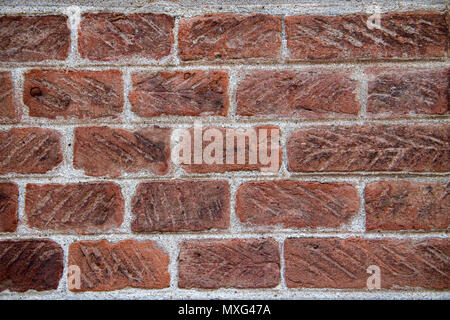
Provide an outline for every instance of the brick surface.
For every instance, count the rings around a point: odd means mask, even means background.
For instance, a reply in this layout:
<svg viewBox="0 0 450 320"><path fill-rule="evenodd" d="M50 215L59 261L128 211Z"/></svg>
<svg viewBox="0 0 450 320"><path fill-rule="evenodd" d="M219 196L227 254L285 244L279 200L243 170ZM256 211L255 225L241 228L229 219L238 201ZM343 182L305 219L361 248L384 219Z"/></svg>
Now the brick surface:
<svg viewBox="0 0 450 320"><path fill-rule="evenodd" d="M375 27L371 31L366 24L370 15L355 14L340 16L329 16L313 15L293 16L285 18L287 41L287 47L290 53L287 59L296 60L342 60L365 59L400 59L413 58L444 57L446 53L446 44L448 33L445 17L442 13L430 11L417 12L398 12L381 14L381 29Z"/></svg>
<svg viewBox="0 0 450 320"><path fill-rule="evenodd" d="M368 184L365 189L365 205L367 230L432 230L447 229L450 225L450 183L430 182L392 181L381 181Z"/></svg>
<svg viewBox="0 0 450 320"><path fill-rule="evenodd" d="M29 107L29 115L35 117L43 117L53 119L58 117L67 118L92 119L110 117L115 118L122 112L123 106L123 95L122 74L118 71L94 71L56 70L33 70L25 74L25 79L23 97L24 103Z"/></svg>
<svg viewBox="0 0 450 320"><path fill-rule="evenodd" d="M449 274L450 266L450 249L447 239L404 240L397 239L369 240L357 238L342 239L336 238L294 238L285 240L284 251L286 268L285 273L286 285L291 288L367 288L367 279L371 276L367 272L367 268L372 265L380 267L381 283L381 288L388 289L405 288L450 289L450 278Z"/></svg>
<svg viewBox="0 0 450 320"><path fill-rule="evenodd" d="M29 226L35 228L45 230L56 230L68 232L87 233L92 233L109 230L120 226L123 220L124 202L119 186L114 183L76 183L72 184L48 184L44 185L28 184L26 188L26 193L25 212L27 216L27 221Z"/></svg>
<svg viewBox="0 0 450 320"><path fill-rule="evenodd" d="M11 78L11 72L0 72L0 121L5 120L11 119L15 118L16 114L15 115L14 97L13 86Z"/></svg>
<svg viewBox="0 0 450 320"><path fill-rule="evenodd" d="M134 131L104 127L80 127L75 129L74 162L74 169L83 169L86 175L95 176L110 176L115 177L121 175L121 173L130 173L139 171L144 169L159 175L163 175L168 172L170 164L170 129L155 127L149 127Z"/></svg>
<svg viewBox="0 0 450 320"><path fill-rule="evenodd" d="M0 232L13 232L16 230L18 222L18 217L17 213L18 205L18 186L14 183L0 183Z"/></svg>
<svg viewBox="0 0 450 320"><path fill-rule="evenodd" d="M271 181L249 182L245 183L239 187L236 197L236 214L241 221L250 225L276 226L281 225L287 228L312 228L321 227L336 228L343 224L348 223L353 216L358 213L359 205L359 197L355 188L349 184L288 181Z"/></svg>
<svg viewBox="0 0 450 320"><path fill-rule="evenodd" d="M50 59L63 60L67 58L70 44L70 33L66 16L50 15L45 16L4 16L0 17L0 61L5 62L16 62L39 61Z"/></svg>
<svg viewBox="0 0 450 320"><path fill-rule="evenodd" d="M169 286L170 278L168 271L169 256L152 241L143 241L127 240L116 243L110 243L105 240L98 241L81 241L70 244L68 266L78 266L81 272L80 287L73 286L70 290L75 291L106 291L117 290L129 287L147 289L165 288Z"/></svg>
<svg viewBox="0 0 450 320"><path fill-rule="evenodd" d="M109 61L113 61L121 59L136 59L140 58L155 59L160 59L166 56L170 53L173 42L173 34L174 18L170 16L162 14L142 13L137 14L105 13L85 13L82 16L78 34L78 47L81 57L92 60Z"/></svg>
<svg viewBox="0 0 450 320"><path fill-rule="evenodd" d="M366 125L344 126L321 126L298 130L291 135L288 142L288 166L290 171L312 172L317 171L321 172L370 171L422 171L439 172L450 171L450 150L449 146L450 136L450 127L446 124L410 124L408 125Z"/></svg>
<svg viewBox="0 0 450 320"><path fill-rule="evenodd" d="M23 174L40 173L44 173L56 167L62 160L62 154L60 150L60 133L54 130L37 128L14 128L7 131L0 132L0 174L13 172Z"/></svg>
<svg viewBox="0 0 450 320"><path fill-rule="evenodd" d="M0 241L0 292L9 289L10 291L21 292L29 290L43 291L57 289L63 270L63 250L58 244L50 240L27 240L13 241L7 240L5 241Z"/></svg>
<svg viewBox="0 0 450 320"><path fill-rule="evenodd" d="M178 284L180 288L203 288L207 289L224 288L269 288L277 286L280 281L280 257L277 243L272 239L233 239L231 240L191 241L182 243L179 258L178 272L179 276Z"/></svg>
<svg viewBox="0 0 450 320"><path fill-rule="evenodd" d="M190 70L188 71L164 71L151 73L147 72L134 73L132 77L133 87L132 91L129 95L129 99L132 105L132 110L141 117L151 117L165 115L194 116L203 115L226 115L229 106L228 93L228 73L220 71Z"/></svg>
<svg viewBox="0 0 450 320"><path fill-rule="evenodd" d="M248 59L255 58L269 60L278 60L281 55L281 19L278 17L260 14L242 15L231 13L217 13L191 18L181 19L179 23L179 32L178 36L179 48L179 55L182 60L209 60L224 61L236 59Z"/></svg>
<svg viewBox="0 0 450 320"><path fill-rule="evenodd" d="M133 220L131 225L132 231L137 232L170 231L200 231L214 228L219 229L224 229L229 226L230 210L230 194L228 182L224 181L165 181L161 182L150 182L140 184L132 201Z"/></svg>

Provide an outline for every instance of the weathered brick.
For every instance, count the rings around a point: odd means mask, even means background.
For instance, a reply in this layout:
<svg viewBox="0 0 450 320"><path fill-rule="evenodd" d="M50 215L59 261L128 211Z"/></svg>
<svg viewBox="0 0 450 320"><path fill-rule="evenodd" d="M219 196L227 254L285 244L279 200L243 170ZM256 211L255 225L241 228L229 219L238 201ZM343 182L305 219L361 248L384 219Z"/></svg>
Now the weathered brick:
<svg viewBox="0 0 450 320"><path fill-rule="evenodd" d="M109 117L116 118L123 111L123 88L121 76L121 72L112 70L104 71L48 70L33 70L25 74L25 79L23 97L24 102L29 108L29 115L35 117L43 117L53 119L60 117L65 118L92 119Z"/></svg>
<svg viewBox="0 0 450 320"><path fill-rule="evenodd" d="M116 243L110 243L104 239L99 241L83 241L72 243L69 249L69 266L78 266L81 272L80 285L77 289L76 282L68 288L73 291L109 291L122 289L128 287L148 289L155 288L164 288L169 286L170 282L170 277L168 270L169 256L152 241L143 241L127 240Z"/></svg>
<svg viewBox="0 0 450 320"><path fill-rule="evenodd" d="M14 103L14 95L12 81L10 72L0 72L0 120L14 119L16 115Z"/></svg>
<svg viewBox="0 0 450 320"><path fill-rule="evenodd" d="M268 70L248 72L239 84L237 91L237 114L244 116L261 116L268 115L301 118L344 118L355 117L359 112L361 107L356 97L357 81L352 79L347 71L311 69L303 71L283 70Z"/></svg>
<svg viewBox="0 0 450 320"><path fill-rule="evenodd" d="M63 60L67 58L70 45L70 31L68 25L67 17L58 15L48 15L46 16L4 16L0 17L0 61L7 62L16 62L39 61L50 59Z"/></svg>
<svg viewBox="0 0 450 320"><path fill-rule="evenodd" d="M18 186L14 183L0 183L0 232L13 232L16 230L18 222L18 217L17 213L18 205Z"/></svg>
<svg viewBox="0 0 450 320"><path fill-rule="evenodd" d="M0 132L0 174L3 174L12 172L24 174L39 173L44 173L56 167L62 160L62 154L60 150L60 133L54 130L37 128L13 128L8 131Z"/></svg>
<svg viewBox="0 0 450 320"><path fill-rule="evenodd" d="M179 23L179 31L178 35L179 49L179 55L182 60L215 60L252 59L277 60L281 57L281 19L278 17L260 14L242 15L231 13L217 13L191 18L181 19Z"/></svg>
<svg viewBox="0 0 450 320"><path fill-rule="evenodd" d="M76 183L72 184L48 184L42 185L28 184L26 188L26 195L25 210L29 227L45 230L55 230L85 234L98 232L120 227L123 220L124 202L119 186L114 183Z"/></svg>
<svg viewBox="0 0 450 320"><path fill-rule="evenodd" d="M374 265L380 268L381 287L385 289L407 288L450 289L450 278L449 274L450 266L450 247L447 239L404 240L391 238L387 239L374 239L370 240L358 238L341 239L337 238L290 238L285 241L284 249L285 263L285 277L287 286L291 288L367 288L367 280L370 275L367 271L368 267Z"/></svg>
<svg viewBox="0 0 450 320"><path fill-rule="evenodd" d="M150 171L155 174L163 175L168 172L170 164L170 129L157 127L149 127L134 131L104 127L80 127L75 129L74 161L74 169L83 169L86 175L95 176L110 176L115 177L125 173L130 173L139 171L144 169Z"/></svg>
<svg viewBox="0 0 450 320"><path fill-rule="evenodd" d="M290 171L312 172L317 171L323 172L344 171L420 171L443 172L450 170L450 127L446 124L371 125L366 125L344 126L321 126L298 130L291 135L288 142L288 166Z"/></svg>
<svg viewBox="0 0 450 320"><path fill-rule="evenodd" d="M287 39L287 45L289 52L288 59L295 60L322 60L387 59L422 58L435 57L444 57L446 53L446 44L448 33L445 17L442 13L430 11L420 11L416 12L394 12L381 14L381 29L375 27L371 31L368 27L367 21L370 15L366 14L353 14L341 16L331 16L313 15L293 16L285 18Z"/></svg>
<svg viewBox="0 0 450 320"><path fill-rule="evenodd" d="M220 71L190 70L188 71L176 71L144 72L134 73L132 77L133 89L129 95L129 99L132 105L132 111L143 117L151 117L165 115L194 116L203 115L217 115L226 116L229 105L228 91L228 73Z"/></svg>
<svg viewBox="0 0 450 320"><path fill-rule="evenodd" d="M277 286L280 281L280 258L277 241L271 239L233 239L229 240L187 241L182 243L180 253L178 260L178 273L179 277L178 284L180 288L203 288L207 289L224 288L271 288Z"/></svg>
<svg viewBox="0 0 450 320"><path fill-rule="evenodd" d="M352 217L359 211L359 197L355 188L351 185L343 183L329 183L286 181L269 181L247 182L239 187L236 197L236 214L242 222L254 225L274 226L279 225L288 228L314 228L319 227L336 228L349 222Z"/></svg>
<svg viewBox="0 0 450 320"><path fill-rule="evenodd" d="M13 241L7 240L5 241L0 241L0 291L8 290L18 292L23 292L29 290L43 291L57 289L63 270L63 250L58 244L50 240L27 240Z"/></svg>
<svg viewBox="0 0 450 320"><path fill-rule="evenodd" d="M365 189L365 196L366 226L367 230L432 230L447 229L450 225L450 183L432 182L390 181L379 181L368 184Z"/></svg>
<svg viewBox="0 0 450 320"><path fill-rule="evenodd" d="M78 34L78 47L81 57L92 60L111 61L122 59L129 59L136 60L140 58L155 59L160 59L166 56L170 53L173 42L173 36L174 18L164 14L142 13L125 15L120 13L85 13L82 16Z"/></svg>
<svg viewBox="0 0 450 320"><path fill-rule="evenodd" d="M228 182L224 181L164 181L160 182L150 182L140 184L132 201L133 220L131 226L133 232L143 232L166 231L172 232L185 231L200 231L214 228L221 229L226 229L229 225L230 211L230 194Z"/></svg>

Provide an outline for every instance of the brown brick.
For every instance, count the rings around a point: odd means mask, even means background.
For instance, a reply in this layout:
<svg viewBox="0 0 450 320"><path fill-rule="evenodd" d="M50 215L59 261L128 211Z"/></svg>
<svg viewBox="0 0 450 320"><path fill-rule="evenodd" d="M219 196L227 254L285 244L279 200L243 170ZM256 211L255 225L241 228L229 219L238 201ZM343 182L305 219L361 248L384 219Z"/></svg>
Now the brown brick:
<svg viewBox="0 0 450 320"><path fill-rule="evenodd" d="M207 289L226 288L271 288L277 286L280 281L280 258L277 241L271 239L233 239L229 240L190 241L182 243L180 253L178 260L178 271L179 277L178 284L180 288L203 288Z"/></svg>
<svg viewBox="0 0 450 320"><path fill-rule="evenodd" d="M16 115L14 103L14 97L13 86L11 78L11 72L0 72L0 120L6 120L15 118Z"/></svg>
<svg viewBox="0 0 450 320"><path fill-rule="evenodd" d="M432 230L447 229L450 225L450 183L431 182L391 181L381 181L368 184L365 189L365 205L367 230Z"/></svg>
<svg viewBox="0 0 450 320"><path fill-rule="evenodd" d="M29 115L35 117L43 117L53 119L60 117L65 118L92 119L109 117L116 118L123 111L123 87L121 78L122 74L118 71L85 71L63 70L33 70L25 74L24 93L24 102L29 108Z"/></svg>
<svg viewBox="0 0 450 320"><path fill-rule="evenodd" d="M54 130L37 128L13 128L8 131L0 132L0 174L3 174L12 172L24 174L39 173L44 173L56 167L62 160L62 154L60 150L60 133Z"/></svg>
<svg viewBox="0 0 450 320"><path fill-rule="evenodd" d="M82 17L79 30L78 47L81 57L92 60L111 61L122 59L129 59L136 60L140 58L155 59L160 59L166 56L170 53L173 42L173 36L174 18L164 14L143 13L126 15L119 13L84 13Z"/></svg>
<svg viewBox="0 0 450 320"><path fill-rule="evenodd" d="M165 288L169 286L170 282L170 276L168 272L169 256L152 241L143 241L127 240L116 243L110 243L105 240L98 241L84 241L76 242L70 245L68 266L78 266L81 272L80 287L78 288L74 285L69 289L73 291L109 291L122 289L128 287L147 289L155 288Z"/></svg>
<svg viewBox="0 0 450 320"><path fill-rule="evenodd" d="M13 241L8 240L4 241L0 241L0 291L8 290L18 292L23 292L29 290L33 290L40 291L57 289L63 270L63 250L58 244L50 240L27 240Z"/></svg>
<svg viewBox="0 0 450 320"><path fill-rule="evenodd" d="M182 60L213 60L222 61L237 59L261 59L274 61L279 59L281 55L281 19L278 17L260 14L242 15L231 13L217 13L191 18L181 19L179 25L179 33L178 37L179 47L179 55Z"/></svg>
<svg viewBox="0 0 450 320"><path fill-rule="evenodd" d="M226 116L229 105L228 94L228 73L221 71L190 70L188 71L176 71L144 72L134 73L132 77L133 85L133 90L129 95L129 99L132 105L132 111L142 117L151 117L165 115L194 116L203 115L215 115Z"/></svg>
<svg viewBox="0 0 450 320"><path fill-rule="evenodd" d="M18 205L18 186L14 183L0 183L0 232L13 232L16 230L18 222L18 217L17 213Z"/></svg>
<svg viewBox="0 0 450 320"><path fill-rule="evenodd" d="M349 222L352 217L359 211L359 197L355 188L349 184L289 181L269 181L247 182L239 187L236 197L236 213L241 222L253 225L273 226L280 225L287 228L315 228L319 227L336 228Z"/></svg>
<svg viewBox="0 0 450 320"><path fill-rule="evenodd" d="M450 170L450 150L449 146L450 136L450 127L446 124L409 124L407 125L367 125L345 126L321 126L298 130L291 135L288 142L288 166L290 171L312 172L317 171L321 172L370 171L417 171L444 172Z"/></svg>
<svg viewBox="0 0 450 320"><path fill-rule="evenodd" d="M224 181L164 181L160 182L155 182L141 183L138 187L135 195L132 201L133 220L131 225L133 232L142 232L165 231L173 232L184 231L201 231L214 228L221 229L226 229L229 225L230 211L230 194L228 182Z"/></svg>
<svg viewBox="0 0 450 320"><path fill-rule="evenodd" d="M388 289L409 288L450 289L449 263L450 249L447 239L404 240L398 239L377 239L369 240L357 238L342 239L336 238L294 238L285 240L284 251L286 268L285 277L287 286L291 288L367 288L367 279L372 275L367 272L369 266L374 265L380 267L381 288Z"/></svg>
<svg viewBox="0 0 450 320"><path fill-rule="evenodd" d="M26 188L26 201L25 210L27 217L27 222L30 227L44 230L55 230L85 234L98 232L120 227L123 220L124 202L119 186L114 183L75 183L73 184L50 184L42 185L28 184Z"/></svg>
<svg viewBox="0 0 450 320"><path fill-rule="evenodd" d="M80 127L75 129L74 164L74 169L83 169L86 175L95 176L109 176L116 177L124 173L130 173L139 171L144 169L158 175L164 175L168 172L170 164L170 129L155 127L149 127L135 131L102 127Z"/></svg>
<svg viewBox="0 0 450 320"><path fill-rule="evenodd" d="M444 15L438 12L426 11L418 12L395 12L381 14L381 30L375 27L371 30L367 27L368 14L355 14L340 16L306 15L286 17L286 24L287 46L290 53L288 58L292 60L320 60L387 59L425 58L434 57L444 57L446 53L446 44L448 33Z"/></svg>
<svg viewBox="0 0 450 320"><path fill-rule="evenodd" d="M16 62L39 61L50 59L63 60L67 58L70 45L70 32L66 16L51 15L45 16L4 16L0 17L0 61L7 62Z"/></svg>

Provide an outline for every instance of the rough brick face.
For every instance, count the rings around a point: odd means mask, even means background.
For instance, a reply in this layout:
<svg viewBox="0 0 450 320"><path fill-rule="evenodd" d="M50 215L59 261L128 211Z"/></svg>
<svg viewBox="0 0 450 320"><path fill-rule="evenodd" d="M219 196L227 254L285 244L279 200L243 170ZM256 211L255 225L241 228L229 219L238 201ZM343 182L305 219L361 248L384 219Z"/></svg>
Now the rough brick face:
<svg viewBox="0 0 450 320"><path fill-rule="evenodd" d="M450 224L450 183L444 183L400 181L381 181L368 184L365 189L365 205L367 230L432 230L447 229Z"/></svg>
<svg viewBox="0 0 450 320"><path fill-rule="evenodd" d="M63 231L68 233L75 232L83 234L104 231L120 227L123 220L124 202L119 185L112 183L79 183L75 184L48 184L44 185L28 184L26 188L26 203L25 210L29 227L45 230L56 230Z"/></svg>
<svg viewBox="0 0 450 320"><path fill-rule="evenodd" d="M155 174L162 175L166 174L169 170L170 152L170 129L155 127L149 127L134 131L104 127L81 127L75 129L74 166L77 169L83 169L86 175L95 176L119 176L122 172L127 173L137 172L144 169L150 171Z"/></svg>
<svg viewBox="0 0 450 320"><path fill-rule="evenodd" d="M315 15L293 16L285 18L287 39L287 46L290 53L288 58L292 60L342 60L365 59L394 59L440 57L444 57L446 53L446 44L448 33L445 17L442 13L429 11L421 12L402 12L381 14L381 30L375 27L371 31L366 24L370 15L355 14L340 16L327 16Z"/></svg>
<svg viewBox="0 0 450 320"><path fill-rule="evenodd" d="M58 117L67 118L92 119L111 117L115 118L122 112L123 106L123 87L121 78L122 74L118 71L99 71L51 70L33 70L25 74L25 79L23 96L24 102L29 107L29 115L35 117L43 117L53 119Z"/></svg>
<svg viewBox="0 0 450 320"><path fill-rule="evenodd" d="M321 126L298 130L291 135L288 142L288 166L290 171L312 172L317 171L323 172L344 171L421 171L442 172L450 170L449 126L445 124L411 124L407 125L366 125L344 126Z"/></svg>
<svg viewBox="0 0 450 320"><path fill-rule="evenodd" d="M147 289L165 288L169 286L170 278L168 271L169 256L164 251L157 247L153 241L141 241L127 240L116 243L110 243L105 240L99 241L82 241L71 244L69 250L69 266L78 266L81 272L80 287L72 286L71 291L106 291L117 290L129 287Z"/></svg>
<svg viewBox="0 0 450 320"><path fill-rule="evenodd" d="M87 13L82 15L82 19L79 29L78 48L81 56L91 60L112 61L122 59L132 59L137 60L138 58L159 59L169 55L173 42L173 35L172 31L174 24L174 18L163 14L142 13L125 15L120 13Z"/></svg>
<svg viewBox="0 0 450 320"><path fill-rule="evenodd" d="M165 115L194 116L203 115L226 115L229 106L228 95L228 73L220 71L190 70L188 71L164 71L153 73L134 73L132 78L133 84L133 89L129 96L133 111L141 117L151 117Z"/></svg>
<svg viewBox="0 0 450 320"><path fill-rule="evenodd" d="M14 183L0 183L0 232L13 232L16 230L18 221L17 208L18 210L18 186Z"/></svg>
<svg viewBox="0 0 450 320"><path fill-rule="evenodd" d="M0 61L7 62L16 62L39 61L50 59L63 60L67 58L70 44L70 33L66 16L49 15L47 16L6 16L0 17Z"/></svg>
<svg viewBox="0 0 450 320"><path fill-rule="evenodd" d="M0 72L0 121L11 119L15 118L14 95L12 81L10 72Z"/></svg>
<svg viewBox="0 0 450 320"><path fill-rule="evenodd" d="M140 184L138 187L132 202L133 221L131 227L134 232L175 231L200 231L214 228L221 229L227 228L229 224L230 210L230 195L228 183L225 181L165 181L161 182L151 182Z"/></svg>
<svg viewBox="0 0 450 320"><path fill-rule="evenodd" d="M379 266L381 273L381 287L385 289L405 288L450 289L450 279L449 275L450 265L450 249L447 239L404 240L397 239L369 240L357 238L342 239L334 238L299 238L297 239L286 239L284 247L284 251L286 267L285 274L287 286L293 288L366 288L368 276L367 268L372 265Z"/></svg>
<svg viewBox="0 0 450 320"><path fill-rule="evenodd" d="M49 240L30 240L8 241L0 241L0 292L9 289L10 291L23 292L29 290L43 291L46 290L52 290L57 288L63 271L63 249L56 243Z"/></svg>
<svg viewBox="0 0 450 320"><path fill-rule="evenodd" d="M359 210L359 197L355 188L349 184L288 181L285 181L265 181L245 183L239 187L236 198L236 214L241 221L250 225L274 226L279 225L288 228L312 228L321 227L336 228L350 220Z"/></svg>
<svg viewBox="0 0 450 320"><path fill-rule="evenodd" d="M236 59L249 59L253 58L269 60L279 60L281 53L281 19L274 16L260 14L242 15L231 13L220 13L201 16L180 20L178 37L179 47L179 55L182 60L209 60L224 61Z"/></svg>
<svg viewBox="0 0 450 320"><path fill-rule="evenodd" d="M269 288L277 286L280 281L280 259L278 245L273 239L233 239L231 240L191 241L182 243L178 260L179 265L178 269L179 277L178 284L180 288L203 288L207 289L224 288Z"/></svg>

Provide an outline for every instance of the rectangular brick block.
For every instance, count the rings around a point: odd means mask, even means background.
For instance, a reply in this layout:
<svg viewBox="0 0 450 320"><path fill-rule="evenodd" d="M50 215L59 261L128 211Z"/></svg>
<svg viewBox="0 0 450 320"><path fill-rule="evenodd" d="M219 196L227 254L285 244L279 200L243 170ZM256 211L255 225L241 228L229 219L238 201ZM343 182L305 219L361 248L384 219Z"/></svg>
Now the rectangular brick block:
<svg viewBox="0 0 450 320"><path fill-rule="evenodd" d="M230 240L188 241L182 243L178 260L178 273L179 277L178 284L179 288L201 288L205 289L228 288L271 288L277 286L280 281L280 258L277 241L270 239L232 239Z"/></svg>
<svg viewBox="0 0 450 320"><path fill-rule="evenodd" d="M382 171L446 172L450 170L450 126L442 124L374 125L365 124L352 126L321 126L298 130L291 135L288 142L288 166L290 171L309 172Z"/></svg>
<svg viewBox="0 0 450 320"><path fill-rule="evenodd" d="M354 186L343 183L327 183L291 181L286 180L282 181L258 181L245 183L239 187L236 197L236 214L241 222L251 225L268 226L275 226L280 225L286 228L315 228L319 227L336 228L349 222L354 215L358 213L359 205L359 196Z"/></svg>
<svg viewBox="0 0 450 320"><path fill-rule="evenodd" d="M69 248L68 266L75 266L79 268L80 272L80 282L78 288L76 281L70 282L73 278L68 274L69 288L72 291L106 291L119 290L128 287L147 289L156 289L169 287L170 281L170 276L168 272L169 256L152 241L143 241L127 240L116 243L110 243L104 239L99 241L83 241L72 243Z"/></svg>
<svg viewBox="0 0 450 320"><path fill-rule="evenodd" d="M124 200L121 193L120 187L114 183L74 183L72 184L48 184L42 185L28 184L26 188L26 194L25 211L27 218L28 225L33 228L44 230L57 230L67 232L74 232L85 234L100 232L120 227L123 220L124 204Z"/></svg>
<svg viewBox="0 0 450 320"><path fill-rule="evenodd" d="M382 289L416 288L446 290L450 289L450 247L447 239L404 240L391 238L387 239L372 239L350 238L346 239L332 238L290 238L285 241L284 249L285 263L285 275L286 283L289 288L337 288L344 289L348 288L361 289L367 288L367 281L371 274L367 270L371 265L380 268L380 284Z"/></svg>
<svg viewBox="0 0 450 320"><path fill-rule="evenodd" d="M14 183L0 183L0 232L13 232L16 230L18 222L18 216L17 212L18 208L18 186Z"/></svg>
<svg viewBox="0 0 450 320"><path fill-rule="evenodd" d="M138 187L132 201L133 220L131 226L133 232L142 232L167 231L171 232L186 231L201 231L214 228L221 229L226 229L229 225L230 213L230 194L228 182L224 181L164 181L160 182L155 182L141 183Z"/></svg>
<svg viewBox="0 0 450 320"><path fill-rule="evenodd" d="M14 97L13 86L11 78L11 72L0 72L0 121L14 119L16 115L15 107L14 102Z"/></svg>
<svg viewBox="0 0 450 320"><path fill-rule="evenodd" d="M121 72L112 70L104 71L48 70L33 70L26 73L25 77L23 97L24 103L29 107L29 115L33 117L41 117L53 119L58 118L76 118L80 119L117 118L123 109L123 91L122 76Z"/></svg>
<svg viewBox="0 0 450 320"><path fill-rule="evenodd" d="M446 42L448 38L448 31L444 14L431 11L420 11L416 12L394 12L381 14L380 27L368 28L369 14L354 14L339 16L308 15L287 17L285 21L286 25L287 45L289 51L288 60L331 60L335 61L359 59L363 60L376 59L398 59L442 57L446 56Z"/></svg>
<svg viewBox="0 0 450 320"><path fill-rule="evenodd" d="M216 13L192 18L185 18L180 20L178 38L179 46L179 55L182 60L193 60L226 61L238 59L254 59L274 61L280 59L281 55L281 19L275 16L259 14L243 15L231 13Z"/></svg>
<svg viewBox="0 0 450 320"><path fill-rule="evenodd" d="M424 230L429 231L433 230L446 229L450 226L450 183L432 182L400 181L379 181L368 184L365 189L365 196L366 226L367 230Z"/></svg>
<svg viewBox="0 0 450 320"><path fill-rule="evenodd" d="M5 62L36 62L50 59L63 60L67 58L70 45L70 31L68 25L67 17L60 15L48 15L44 16L4 16L0 17L0 61Z"/></svg>

